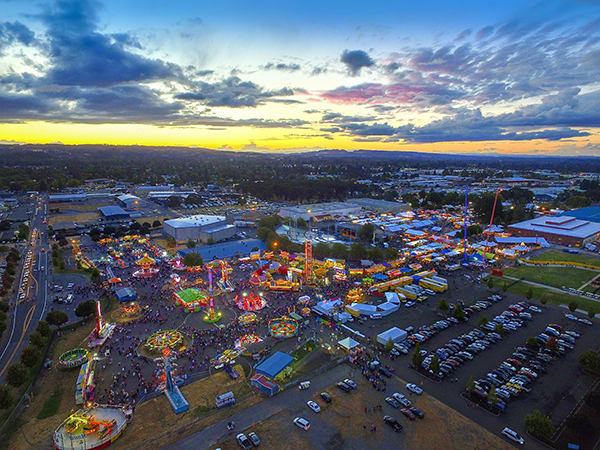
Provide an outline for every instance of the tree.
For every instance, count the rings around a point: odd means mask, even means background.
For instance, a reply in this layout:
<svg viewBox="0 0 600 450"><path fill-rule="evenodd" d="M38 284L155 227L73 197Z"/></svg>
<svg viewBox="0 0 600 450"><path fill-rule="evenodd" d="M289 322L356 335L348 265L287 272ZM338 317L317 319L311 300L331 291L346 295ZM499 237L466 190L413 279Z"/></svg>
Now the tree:
<svg viewBox="0 0 600 450"><path fill-rule="evenodd" d="M0 302L0 311L7 312L8 312L10 308L7 302L2 300Z"/></svg>
<svg viewBox="0 0 600 450"><path fill-rule="evenodd" d="M318 242L313 248L313 253L315 257L320 258L326 258L330 256L330 254L331 250L329 245L324 242Z"/></svg>
<svg viewBox="0 0 600 450"><path fill-rule="evenodd" d="M166 240L167 247L172 248L176 247L177 244L175 238L172 236L167 236L165 240Z"/></svg>
<svg viewBox="0 0 600 450"><path fill-rule="evenodd" d="M424 358L421 354L420 346L421 345L417 343L415 350L411 357L411 360L413 364L416 368L420 368L422 365Z"/></svg>
<svg viewBox="0 0 600 450"><path fill-rule="evenodd" d="M41 353L38 347L31 345L27 345L22 349L20 357L20 362L24 364L26 367L31 368L35 366L38 362L41 356Z"/></svg>
<svg viewBox="0 0 600 450"><path fill-rule="evenodd" d="M394 347L394 342L392 338L390 338L386 341L385 348L387 352L390 352Z"/></svg>
<svg viewBox="0 0 600 450"><path fill-rule="evenodd" d="M498 402L498 398L496 392L496 387L493 385L492 385L489 390L486 397L489 402L493 404L497 404Z"/></svg>
<svg viewBox="0 0 600 450"><path fill-rule="evenodd" d="M466 321L467 319L466 313L460 305L456 305L452 312L452 317L453 317L460 321Z"/></svg>
<svg viewBox="0 0 600 450"><path fill-rule="evenodd" d="M537 340L533 337L528 337L526 341L526 345L534 349L535 349L539 348L539 344Z"/></svg>
<svg viewBox="0 0 600 450"><path fill-rule="evenodd" d="M41 350L45 349L46 344L47 342L47 338L45 337L36 329L29 336L29 344L34 346ZM48 325L47 322L43 321Z"/></svg>
<svg viewBox="0 0 600 450"><path fill-rule="evenodd" d="M51 336L52 334L52 330L50 326L47 321L41 319L38 323L35 331L39 332L43 337L47 338Z"/></svg>
<svg viewBox="0 0 600 450"><path fill-rule="evenodd" d="M186 243L187 248L191 249L196 247L196 242L194 240L190 239L188 239L188 241Z"/></svg>
<svg viewBox="0 0 600 450"><path fill-rule="evenodd" d="M437 354L434 354L434 355L431 360L429 365L429 369L437 376L440 372L440 362L439 358Z"/></svg>
<svg viewBox="0 0 600 450"><path fill-rule="evenodd" d="M101 276L101 274L98 268L97 267L93 267L90 272L90 277L93 282L97 282L100 280Z"/></svg>
<svg viewBox="0 0 600 450"><path fill-rule="evenodd" d="M375 227L372 223L367 223L362 226L357 233L357 237L363 242L372 242L374 238Z"/></svg>
<svg viewBox="0 0 600 450"><path fill-rule="evenodd" d="M399 253L398 249L390 247L389 247L384 250L384 254L386 261L390 261L394 260L398 258Z"/></svg>
<svg viewBox="0 0 600 450"><path fill-rule="evenodd" d="M506 281L505 280L502 286L502 289L503 293L506 293L508 289L508 285Z"/></svg>
<svg viewBox="0 0 600 450"><path fill-rule="evenodd" d="M478 322L480 326L487 325L485 324L489 323L489 319L485 316L482 316Z"/></svg>
<svg viewBox="0 0 600 450"><path fill-rule="evenodd" d="M195 252L189 252L184 256L183 263L186 267L197 267L202 266L204 265L202 256L199 253Z"/></svg>
<svg viewBox="0 0 600 450"><path fill-rule="evenodd" d="M367 249L364 244L363 242L353 242L350 247L349 253L348 254L350 258L350 259L359 260L366 259L367 255Z"/></svg>
<svg viewBox="0 0 600 450"><path fill-rule="evenodd" d="M448 312L449 310L449 306L446 300L442 298L439 303L438 302L437 308L444 312Z"/></svg>
<svg viewBox="0 0 600 450"><path fill-rule="evenodd" d="M382 250L380 248L376 247L370 247L372 248L368 249L367 255L370 260L376 261L380 261L384 260L384 254Z"/></svg>
<svg viewBox="0 0 600 450"><path fill-rule="evenodd" d="M475 389L475 384L473 378L473 377L471 374L467 383L466 388L467 392L472 393Z"/></svg>
<svg viewBox="0 0 600 450"><path fill-rule="evenodd" d="M162 224L161 224L160 220L156 219L157 220L154 220L152 224L152 228L156 228L161 227Z"/></svg>
<svg viewBox="0 0 600 450"><path fill-rule="evenodd" d="M0 409L9 409L13 402L13 399L10 392L10 388L6 385L2 385L1 387L0 385Z"/></svg>
<svg viewBox="0 0 600 450"><path fill-rule="evenodd" d="M57 310L53 310L48 312L45 320L51 325L55 326L60 329L61 326L68 321L68 316L65 312Z"/></svg>
<svg viewBox="0 0 600 450"><path fill-rule="evenodd" d="M18 387L22 385L27 379L28 373L28 368L22 363L18 362L10 365L7 370L6 376L6 380L7 384L14 387Z"/></svg>
<svg viewBox="0 0 600 450"><path fill-rule="evenodd" d="M531 287L529 287L525 294L525 298L526 296L527 300L530 300L533 296L533 291Z"/></svg>
<svg viewBox="0 0 600 450"><path fill-rule="evenodd" d="M93 300L85 300L78 305L75 310L75 313L77 317L85 318L95 313L96 309L96 302Z"/></svg>
<svg viewBox="0 0 600 450"><path fill-rule="evenodd" d="M550 336L550 337L546 343L545 347L549 350L554 353L557 353L558 349L558 342L556 337L552 336Z"/></svg>
<svg viewBox="0 0 600 450"><path fill-rule="evenodd" d="M215 244L215 240L211 237L210 236L207 240L207 245L211 245Z"/></svg>
<svg viewBox="0 0 600 450"><path fill-rule="evenodd" d="M524 423L532 433L549 438L551 437L554 431L554 427L550 418L541 414L539 410L534 410L534 412L525 416Z"/></svg>
<svg viewBox="0 0 600 450"><path fill-rule="evenodd" d="M488 277L487 284L489 289L493 289L494 285L493 279L490 275L490 277Z"/></svg>
<svg viewBox="0 0 600 450"><path fill-rule="evenodd" d="M578 306L578 302L576 300L572 300L568 305L568 307L571 312L575 312L577 310Z"/></svg>
<svg viewBox="0 0 600 450"><path fill-rule="evenodd" d="M592 422L585 413L581 412L571 416L567 420L567 426L573 430L579 433L589 433L594 431L595 427L595 423Z"/></svg>
<svg viewBox="0 0 600 450"><path fill-rule="evenodd" d="M504 328L502 323L497 323L495 327L495 332L499 334L503 334L504 332Z"/></svg>
<svg viewBox="0 0 600 450"><path fill-rule="evenodd" d="M548 301L547 298L543 297L540 299L540 303L543 305L545 305L547 302Z"/></svg>
<svg viewBox="0 0 600 450"><path fill-rule="evenodd" d="M347 257L348 251L348 247L345 245L341 243L334 243L331 247L331 257L337 259L346 259Z"/></svg>
<svg viewBox="0 0 600 450"><path fill-rule="evenodd" d="M302 229L306 229L308 228L308 224L306 220L301 217L297 219L296 223L297 227Z"/></svg>
<svg viewBox="0 0 600 450"><path fill-rule="evenodd" d="M594 307L595 306L590 306L589 310L588 311L588 315L590 319L593 319L596 315L596 311Z"/></svg>
<svg viewBox="0 0 600 450"><path fill-rule="evenodd" d="M579 363L586 369L597 374L600 374L600 355L596 350L591 349L586 352L579 355L578 358Z"/></svg>

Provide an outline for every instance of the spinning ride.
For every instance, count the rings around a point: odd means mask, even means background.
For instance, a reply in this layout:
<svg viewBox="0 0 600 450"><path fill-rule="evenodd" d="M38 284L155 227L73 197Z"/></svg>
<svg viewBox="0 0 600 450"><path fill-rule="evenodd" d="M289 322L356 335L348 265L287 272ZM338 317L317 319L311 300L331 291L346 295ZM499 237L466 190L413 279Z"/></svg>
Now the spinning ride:
<svg viewBox="0 0 600 450"><path fill-rule="evenodd" d="M140 269L134 272L131 276L138 277L151 277L155 275L159 272L159 268L153 267L157 261L147 255L149 254L145 254L134 263L140 267Z"/></svg>
<svg viewBox="0 0 600 450"><path fill-rule="evenodd" d="M68 351L62 354L59 358L58 366L62 368L72 368L80 366L89 360L91 355L86 349L81 348L77 348Z"/></svg>
<svg viewBox="0 0 600 450"><path fill-rule="evenodd" d="M255 321L257 318L256 314L252 312L247 312L243 314L238 319L240 323L245 325Z"/></svg>
<svg viewBox="0 0 600 450"><path fill-rule="evenodd" d="M283 339L294 337L298 331L298 323L296 320L286 316L282 316L284 317L272 319L269 323L268 328L269 328L269 332L274 338Z"/></svg>
<svg viewBox="0 0 600 450"><path fill-rule="evenodd" d="M253 292L249 293L250 294L244 293L241 296L237 295L234 300L235 303L238 308L244 311L257 311L262 309L267 306L267 301L263 297L262 293L257 294Z"/></svg>
<svg viewBox="0 0 600 450"><path fill-rule="evenodd" d="M173 350L180 347L183 343L183 334L176 330L163 330L155 333L146 339L145 347L146 347L148 351L161 351L166 348Z"/></svg>

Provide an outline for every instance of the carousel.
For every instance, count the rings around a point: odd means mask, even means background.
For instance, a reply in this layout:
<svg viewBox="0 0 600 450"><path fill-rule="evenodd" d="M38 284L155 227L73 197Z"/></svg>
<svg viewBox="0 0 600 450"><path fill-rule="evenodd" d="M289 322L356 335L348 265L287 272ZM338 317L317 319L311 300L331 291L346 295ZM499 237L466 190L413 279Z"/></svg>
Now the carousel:
<svg viewBox="0 0 600 450"><path fill-rule="evenodd" d="M133 277L151 277L156 275L159 271L159 268L153 267L156 263L156 260L152 258L146 254L145 254L134 263L141 268L132 274Z"/></svg>

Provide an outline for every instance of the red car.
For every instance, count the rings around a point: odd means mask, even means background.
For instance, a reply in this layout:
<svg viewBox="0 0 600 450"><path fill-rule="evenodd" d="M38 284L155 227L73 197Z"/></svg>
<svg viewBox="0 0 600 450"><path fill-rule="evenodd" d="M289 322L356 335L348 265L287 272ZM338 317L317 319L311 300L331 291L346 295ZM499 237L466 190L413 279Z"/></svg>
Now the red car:
<svg viewBox="0 0 600 450"><path fill-rule="evenodd" d="M411 420L415 420L416 418L415 414L407 408L404 408L400 410L403 414Z"/></svg>
<svg viewBox="0 0 600 450"><path fill-rule="evenodd" d="M508 358L506 361L512 365L516 367L522 367L522 363L519 361L513 358Z"/></svg>

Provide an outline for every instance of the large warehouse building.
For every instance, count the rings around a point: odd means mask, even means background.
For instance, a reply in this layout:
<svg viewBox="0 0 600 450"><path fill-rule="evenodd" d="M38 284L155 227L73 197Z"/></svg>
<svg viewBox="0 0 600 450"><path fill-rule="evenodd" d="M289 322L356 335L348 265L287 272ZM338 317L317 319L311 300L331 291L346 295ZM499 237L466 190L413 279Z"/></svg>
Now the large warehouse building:
<svg viewBox="0 0 600 450"><path fill-rule="evenodd" d="M600 239L600 223L582 220L569 216L545 216L514 224L507 227L507 231L514 236L525 237L541 237L552 243L563 245L582 246L589 242L595 241Z"/></svg>
<svg viewBox="0 0 600 450"><path fill-rule="evenodd" d="M195 241L206 242L211 239L216 243L234 236L237 232L236 226L224 216L198 215L192 216L168 220L164 221L163 226L164 233L175 238L177 242L183 243L190 239Z"/></svg>

